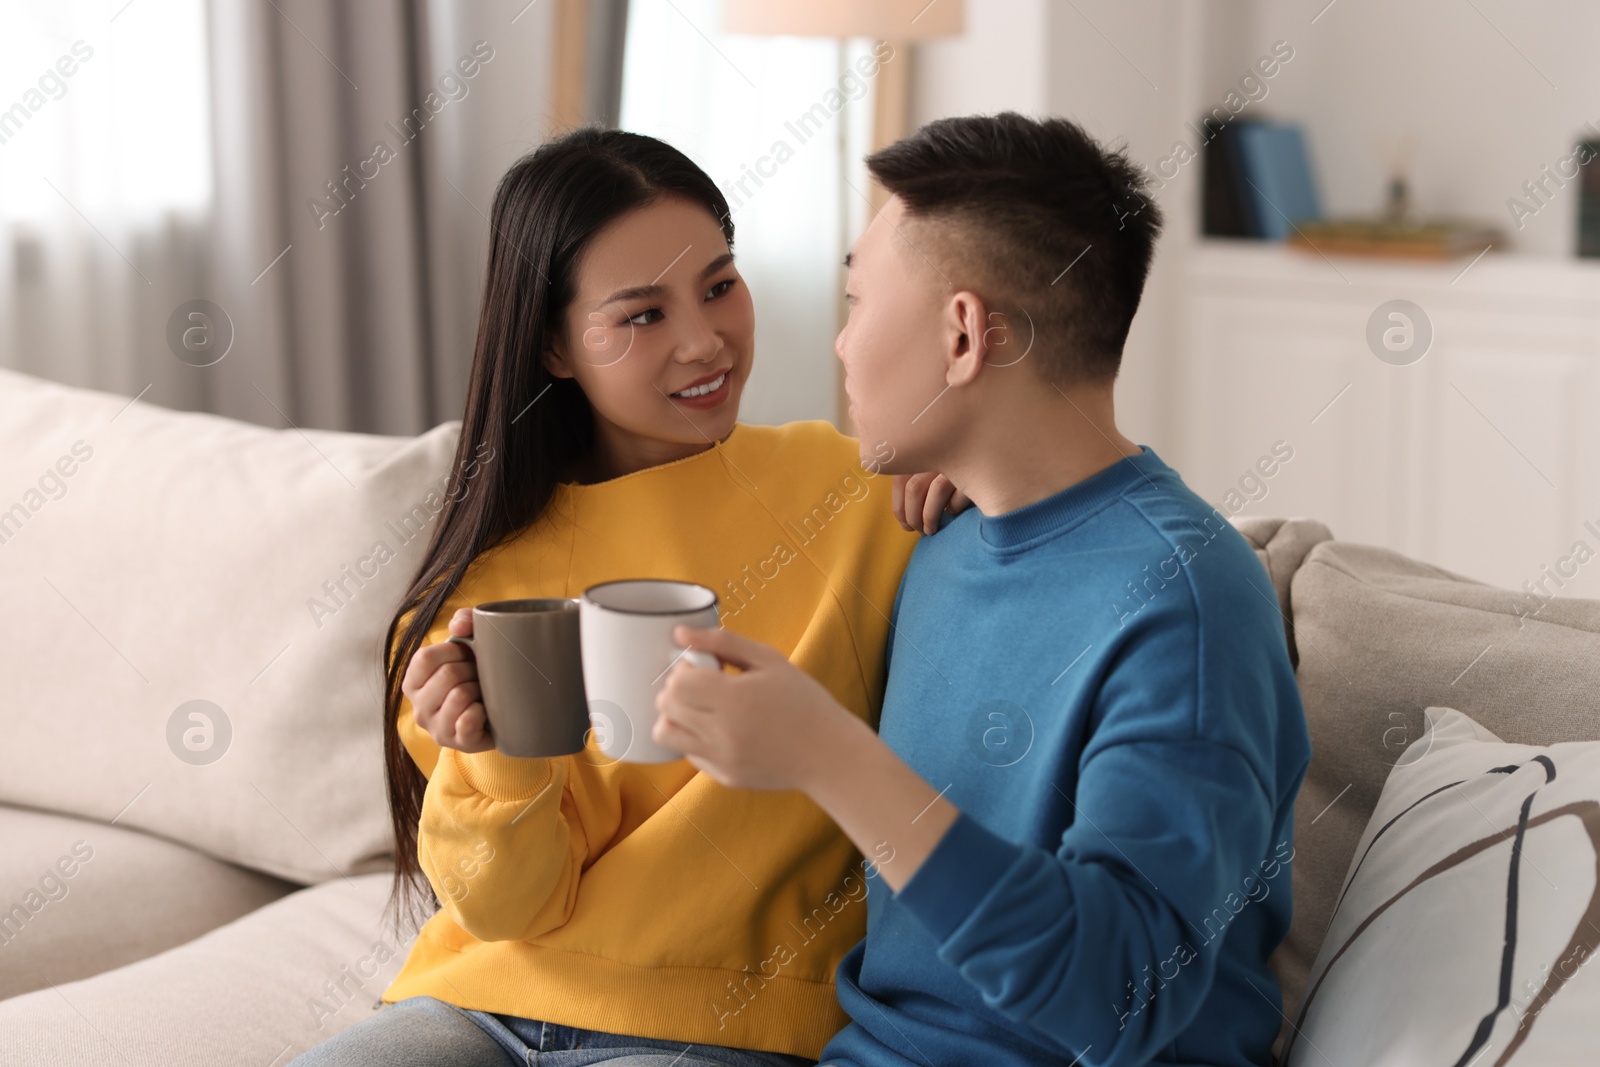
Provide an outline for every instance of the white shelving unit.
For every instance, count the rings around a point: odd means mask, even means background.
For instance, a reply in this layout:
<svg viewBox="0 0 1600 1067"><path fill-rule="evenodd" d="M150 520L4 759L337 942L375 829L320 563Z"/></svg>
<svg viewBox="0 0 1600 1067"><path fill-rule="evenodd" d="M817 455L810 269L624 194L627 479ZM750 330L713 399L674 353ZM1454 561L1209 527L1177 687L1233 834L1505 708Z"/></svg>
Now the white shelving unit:
<svg viewBox="0 0 1600 1067"><path fill-rule="evenodd" d="M1132 55L1151 72L1164 57L1172 93L1122 94L1145 104L1109 115L1107 125L1144 129L1143 159L1159 158L1163 131L1213 108L1272 41L1287 40L1295 50L1252 113L1304 125L1325 208L1334 215L1367 214L1382 206L1384 146L1420 135L1412 179L1419 212L1479 218L1505 226L1510 245L1443 264L1321 256L1275 244L1199 238L1200 174L1172 189L1167 277L1143 337L1170 373L1132 393L1150 410L1156 397L1176 440L1170 452L1191 487L1216 504L1282 439L1295 449L1242 514L1310 516L1325 521L1339 538L1387 547L1477 580L1515 589L1530 581L1562 596L1600 598L1600 261L1573 257L1578 187L1570 183L1523 229L1514 228L1504 204L1587 129L1599 70L1581 52L1600 21L1600 9L1572 0L1553 0L1536 14L1503 4L1465 6L1441 0L1409 0L1404 4L1281 5L1259 0L1182 0L1163 44ZM1380 305L1398 298L1418 304L1434 329L1431 348L1419 361L1398 367L1378 358L1367 343L1367 320ZM1581 542L1592 556L1580 564L1573 549ZM1517 46L1504 35L1514 21Z"/></svg>
<svg viewBox="0 0 1600 1067"><path fill-rule="evenodd" d="M1571 183L1519 231L1504 204L1600 117L1600 68L1589 53L1600 26L1600 6L1576 0L1517 6L1506 0L1288 4L1261 0L1176 0L1151 5L1099 0L985 0L970 4L964 37L919 47L915 85L918 118L1006 109L1067 115L1151 168L1195 138L1190 124L1219 104L1281 39L1295 50L1244 114L1303 123L1325 208L1333 215L1364 214L1381 208L1386 180L1384 147L1420 135L1412 177L1416 208L1424 214L1480 218L1507 227L1512 249L1441 265L1320 257L1269 244L1198 239L1202 163L1191 161L1158 194L1167 222L1118 385L1118 422L1161 453L1205 499L1217 504L1282 439L1296 450L1241 513L1317 517L1343 539L1382 545L1475 579L1514 588L1545 577L1582 540L1595 553L1558 592L1600 599L1600 517L1600 263L1572 258L1578 191ZM1422 306L1435 330L1431 351L1409 367L1384 364L1366 346L1366 322L1375 307L1396 298Z"/></svg>
<svg viewBox="0 0 1600 1067"><path fill-rule="evenodd" d="M1295 450L1244 513L1304 515L1322 519L1343 539L1383 545L1483 582L1518 588L1530 580L1564 596L1600 597L1600 264L1549 257L1488 255L1441 265L1334 258L1253 242L1201 239L1185 255L1177 405L1188 481L1214 503L1282 439ZM1369 315L1394 298L1413 301L1432 325L1432 347L1414 363L1393 366L1377 357L1366 340ZM1595 558L1580 563L1576 543L1583 542Z"/></svg>

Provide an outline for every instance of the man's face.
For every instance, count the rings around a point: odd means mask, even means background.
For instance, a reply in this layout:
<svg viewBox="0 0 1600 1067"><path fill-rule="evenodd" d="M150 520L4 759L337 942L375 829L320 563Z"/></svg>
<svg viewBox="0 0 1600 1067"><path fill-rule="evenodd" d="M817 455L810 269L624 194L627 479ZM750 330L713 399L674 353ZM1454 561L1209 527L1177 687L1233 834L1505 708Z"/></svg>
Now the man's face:
<svg viewBox="0 0 1600 1067"><path fill-rule="evenodd" d="M849 316L834 345L845 370L845 388L860 440L861 459L888 473L908 473L937 468L927 465L935 453L940 411L936 401L945 390L944 351L949 336L942 315L950 287L937 267L916 248L902 200L893 196L852 247L846 291Z"/></svg>

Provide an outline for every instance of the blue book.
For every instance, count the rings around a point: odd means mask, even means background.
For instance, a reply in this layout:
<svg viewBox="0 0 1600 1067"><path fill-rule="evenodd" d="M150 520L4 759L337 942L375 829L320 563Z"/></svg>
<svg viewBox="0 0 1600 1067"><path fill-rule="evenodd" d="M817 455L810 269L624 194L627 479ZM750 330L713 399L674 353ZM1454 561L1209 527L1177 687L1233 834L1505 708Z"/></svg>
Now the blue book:
<svg viewBox="0 0 1600 1067"><path fill-rule="evenodd" d="M1293 223L1321 218L1320 205L1312 175L1303 132L1298 125L1262 123L1240 124L1235 141L1244 200L1253 233L1267 240L1282 241L1293 231Z"/></svg>
<svg viewBox="0 0 1600 1067"><path fill-rule="evenodd" d="M1208 116L1200 122L1209 138L1203 149L1202 231L1205 236L1258 238L1252 206L1245 197L1251 192L1240 178L1240 163L1234 140L1239 127L1254 120L1238 118L1221 125Z"/></svg>

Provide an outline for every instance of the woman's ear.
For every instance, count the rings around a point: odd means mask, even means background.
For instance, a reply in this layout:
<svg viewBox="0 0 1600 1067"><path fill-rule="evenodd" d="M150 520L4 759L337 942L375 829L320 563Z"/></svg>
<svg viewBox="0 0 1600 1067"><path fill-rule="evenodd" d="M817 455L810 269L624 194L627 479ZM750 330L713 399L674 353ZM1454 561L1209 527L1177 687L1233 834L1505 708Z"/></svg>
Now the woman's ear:
<svg viewBox="0 0 1600 1067"><path fill-rule="evenodd" d="M574 374L570 368L566 352L565 338L559 335L555 335L550 338L548 346L542 357L543 366L552 375L559 378L573 378Z"/></svg>

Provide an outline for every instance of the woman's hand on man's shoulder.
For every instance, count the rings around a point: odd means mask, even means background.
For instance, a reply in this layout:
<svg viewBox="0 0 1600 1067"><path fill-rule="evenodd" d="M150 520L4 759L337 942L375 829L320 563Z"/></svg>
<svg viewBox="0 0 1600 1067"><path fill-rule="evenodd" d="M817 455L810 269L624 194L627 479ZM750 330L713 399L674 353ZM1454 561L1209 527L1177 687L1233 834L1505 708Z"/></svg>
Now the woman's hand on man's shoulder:
<svg viewBox="0 0 1600 1067"><path fill-rule="evenodd" d="M955 516L971 506L971 500L942 473L924 472L910 475L893 475L891 503L893 512L904 528L930 535L939 531L939 515L945 511Z"/></svg>

